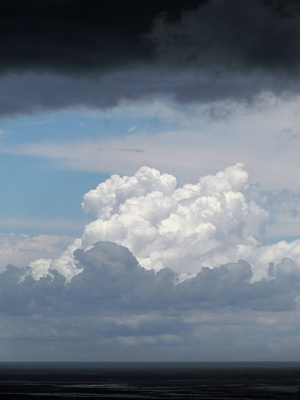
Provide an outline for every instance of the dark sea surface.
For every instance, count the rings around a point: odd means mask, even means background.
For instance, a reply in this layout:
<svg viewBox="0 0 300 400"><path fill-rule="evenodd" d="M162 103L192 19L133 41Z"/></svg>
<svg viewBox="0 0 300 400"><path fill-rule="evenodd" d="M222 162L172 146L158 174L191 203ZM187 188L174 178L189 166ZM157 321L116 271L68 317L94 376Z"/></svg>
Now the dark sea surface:
<svg viewBox="0 0 300 400"><path fill-rule="evenodd" d="M300 399L300 363L0 363L0 399L99 399L283 399Z"/></svg>

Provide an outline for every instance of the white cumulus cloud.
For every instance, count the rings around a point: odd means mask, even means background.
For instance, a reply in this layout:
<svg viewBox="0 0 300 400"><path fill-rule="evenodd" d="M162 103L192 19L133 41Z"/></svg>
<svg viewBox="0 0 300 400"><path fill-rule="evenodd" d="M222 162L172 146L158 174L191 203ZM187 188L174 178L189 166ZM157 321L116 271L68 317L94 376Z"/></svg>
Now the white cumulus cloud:
<svg viewBox="0 0 300 400"><path fill-rule="evenodd" d="M27 267L18 268L10 264L0 275L0 324L3 328L0 335L5 360L40 360L41 353L46 360L199 360L232 360L232 354L239 360L292 360L299 359L300 239L292 242L282 241L272 245L265 245L265 228L276 221L277 215L299 216L299 195L287 190L276 192L263 192L257 185L248 185L248 175L241 163L214 174L201 177L197 183L178 186L175 177L148 167L141 167L132 177L114 175L84 196L83 209L92 216L82 235L55 259L45 254L44 259L36 259ZM24 250L50 252L55 246L62 245L54 238L39 237L35 238L10 236L10 246L24 254ZM16 339L27 344L20 349L16 348ZM3 236L2 256L5 248L10 249Z"/></svg>
<svg viewBox="0 0 300 400"><path fill-rule="evenodd" d="M251 264L254 281L267 276L270 262L277 264L286 256L298 263L300 259L300 239L290 243L283 241L273 245L263 245L266 225L275 218L277 208L279 212L296 213L298 196L294 196L293 201L289 201L292 195L290 191L283 191L275 196L265 196L257 187L249 186L247 173L242 164L237 164L213 175L208 175L200 178L197 184L188 184L178 187L175 177L146 166L142 167L132 176L113 175L95 189L85 194L82 206L85 212L90 213L92 220L85 227L82 237L78 239L56 260L38 260L31 264L33 271L40 271L56 270L70 279L79 272L73 253L77 249L89 250L98 241L108 241L127 247L136 258L141 266L148 270L159 271L168 267L177 274L179 281L198 274L204 267L213 268L220 265L244 260ZM284 206L274 207L274 198Z"/></svg>

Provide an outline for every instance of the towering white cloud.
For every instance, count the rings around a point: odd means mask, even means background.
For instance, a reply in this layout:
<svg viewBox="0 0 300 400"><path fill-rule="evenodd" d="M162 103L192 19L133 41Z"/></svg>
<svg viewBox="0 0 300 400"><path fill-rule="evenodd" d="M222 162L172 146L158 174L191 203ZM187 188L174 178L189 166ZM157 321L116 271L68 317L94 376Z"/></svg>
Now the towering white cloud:
<svg viewBox="0 0 300 400"><path fill-rule="evenodd" d="M114 176L84 196L83 209L91 213L96 219L86 226L82 240L82 244L85 249L98 241L111 241L122 245L130 249L144 268L158 270L165 268L170 268L181 274L196 273L204 266L213 266L222 262L228 262L230 256L236 259L236 255L229 256L230 252L236 253L238 245L256 245L260 242L267 213L253 202L247 202L243 193L246 189L248 176L240 163L213 176L211 175L201 178L197 184L187 184L176 189L176 180L172 175L161 174L156 170L144 166L132 177L124 177Z"/></svg>
<svg viewBox="0 0 300 400"><path fill-rule="evenodd" d="M265 229L270 217L274 218L274 195L270 201L255 187L248 187L248 175L241 163L214 174L201 177L197 184L187 184L182 187L177 187L176 178L169 174L161 173L155 169L144 166L137 171L135 175L122 177L115 175L87 193L82 204L83 210L91 215L92 221L86 225L82 238L76 240L57 260L38 260L31 264L33 271L46 271L53 269L58 271L70 279L79 272L73 254L76 249L86 250L92 248L94 244L100 241L114 242L129 249L144 269L158 271L168 267L177 274L180 281L199 273L203 267L213 268L222 264L237 262L241 259L251 264L255 281L267 275L270 262L277 264L285 257L289 257L297 263L300 259L300 240L291 243L283 242L270 246L263 245ZM287 204L284 191L278 198L284 205L285 210ZM295 200L291 204L295 213ZM292 193L285 192L289 199ZM269 202L271 213L267 211ZM282 213L282 207L277 207Z"/></svg>
<svg viewBox="0 0 300 400"><path fill-rule="evenodd" d="M5 328L0 333L5 360L33 359L40 360L41 353L46 360L200 360L227 360L231 360L234 353L239 360L278 360L299 358L300 239L290 243L283 241L271 246L264 245L264 232L266 225L280 213L298 214L298 195L288 191L264 193L256 186L248 186L248 175L240 163L218 173L200 178L198 183L177 187L175 177L144 166L133 176L122 177L115 175L84 196L83 208L94 218L85 228L82 238L78 239L56 259L40 259L23 268L8 266L0 275L0 322ZM16 349L16 340L26 343L21 350Z"/></svg>

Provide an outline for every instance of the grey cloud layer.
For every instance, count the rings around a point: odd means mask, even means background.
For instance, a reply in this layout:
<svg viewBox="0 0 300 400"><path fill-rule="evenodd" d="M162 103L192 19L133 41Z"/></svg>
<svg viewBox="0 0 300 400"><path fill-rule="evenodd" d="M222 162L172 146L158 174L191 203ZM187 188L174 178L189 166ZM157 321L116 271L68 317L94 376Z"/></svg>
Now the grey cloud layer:
<svg viewBox="0 0 300 400"><path fill-rule="evenodd" d="M166 22L161 18L156 21L152 34L152 39L158 54L165 62L175 65L196 65L201 68L212 68L213 72L220 73L224 69L239 71L254 71L258 69L268 71L299 72L300 55L299 50L299 5L295 2L278 2L278 8L274 2L252 1L247 0L242 2L227 0L219 1L211 0L204 6L195 11L184 13L182 19L175 23Z"/></svg>
<svg viewBox="0 0 300 400"><path fill-rule="evenodd" d="M0 108L0 114L6 115L80 106L103 108L114 106L122 99L133 100L165 95L180 103L225 100L250 101L257 95L266 91L281 95L288 92L294 94L299 92L298 76L300 56L299 47L300 19L299 8L296 1L251 1L237 2L232 0L146 1L142 3L131 1L98 2L93 0L85 2L72 0L59 2L53 0L48 3L35 1L26 4L16 1L0 4L1 32L1 50L0 73L2 70Z"/></svg>
<svg viewBox="0 0 300 400"><path fill-rule="evenodd" d="M297 94L300 89L300 83L294 80L289 80L285 77L271 76L262 73L245 76L237 74L227 74L217 77L204 73L191 70L176 70L171 71L164 65L163 67L141 67L108 73L92 78L84 77L78 78L67 76L48 74L36 74L30 73L6 75L0 79L0 116L4 117L16 114L30 114L58 109L66 109L76 107L105 109L119 105L122 100L134 101L145 100L151 101L156 97L165 97L181 104L188 103L212 104L218 101L238 101L242 104L252 104L252 100L262 92L273 92L277 95L289 96ZM217 111L217 107L212 106L210 113L212 119L217 119L221 113Z"/></svg>
<svg viewBox="0 0 300 400"><path fill-rule="evenodd" d="M34 281L28 269L20 269L10 266L0 276L0 324L6 327L2 331L3 359L12 360L17 359L80 360L149 359L176 360L199 359L231 359L235 353L239 354L238 359L263 359L271 356L280 357L280 350L268 348L296 336L292 345L298 347L296 338L299 331L297 324L300 270L291 260L285 259L277 266L270 265L268 278L251 283L252 273L250 265L244 261L223 265L213 269L204 268L196 277L178 284L174 283L176 276L171 270L165 269L157 273L142 269L128 249L110 242L99 242L88 251L79 250L75 252L77 266L84 269L67 284L65 278L55 271L50 275ZM286 351L285 356L293 356Z"/></svg>
<svg viewBox="0 0 300 400"><path fill-rule="evenodd" d="M289 259L285 259L276 266L270 263L269 276L258 281L252 282L253 274L250 264L245 261L231 263L214 268L204 268L194 277L176 284L176 275L171 269L163 269L156 273L152 270L148 271L138 265L137 260L126 248L111 242L98 242L92 249L85 251L76 249L75 256L77 267L82 268L82 272L72 278L67 284L65 278L55 270L49 275L34 281L28 269L20 269L10 266L0 274L1 294L1 312L5 313L20 314L48 312L53 315L64 313L71 315L97 311L107 312L125 310L126 314L147 311L178 312L186 309L205 310L214 310L231 307L233 308L266 311L282 311L295 310L297 306L297 299L300 293L300 269Z"/></svg>
<svg viewBox="0 0 300 400"><path fill-rule="evenodd" d="M42 2L35 0L26 3L16 0L0 3L1 47L2 54L0 68L3 72L29 70L80 73L105 71L137 62L149 62L152 58L152 52L148 45L143 44L143 36L149 32L156 16L164 13L172 22L180 17L182 11L199 6L204 0L158 0L146 1L141 3L134 0L99 1L95 0L65 0L61 1L53 0Z"/></svg>
<svg viewBox="0 0 300 400"><path fill-rule="evenodd" d="M299 7L296 1L249 1L237 2L233 0L160 0L137 2L132 0L120 1L79 1L72 0L40 2L36 0L25 4L17 0L0 3L2 44L1 70L17 70L80 71L84 72L102 70L128 65L138 62L154 62L156 51L161 49L169 64L194 63L219 66L225 64L230 67L235 64L246 68L297 69L299 62ZM146 40L148 34L151 40Z"/></svg>

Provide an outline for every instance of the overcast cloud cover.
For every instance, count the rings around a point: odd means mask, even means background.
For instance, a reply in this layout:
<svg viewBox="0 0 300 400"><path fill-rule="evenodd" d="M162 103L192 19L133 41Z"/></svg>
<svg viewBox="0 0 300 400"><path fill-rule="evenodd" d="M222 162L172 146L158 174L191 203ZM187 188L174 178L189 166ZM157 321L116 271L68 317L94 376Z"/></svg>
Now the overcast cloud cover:
<svg viewBox="0 0 300 400"><path fill-rule="evenodd" d="M229 99L233 101L253 101L257 95L268 91L283 95L296 95L299 90L299 6L297 1L259 0L238 2L234 0L203 0L138 2L131 0L107 2L90 0L85 3L70 0L42 2L35 0L26 5L19 1L1 2L1 85L0 107L2 116L75 106L98 107L110 107L118 104L121 99L134 100L156 96L167 96L180 103L193 102L208 102Z"/></svg>
<svg viewBox="0 0 300 400"><path fill-rule="evenodd" d="M144 0L97 0L0 1L0 135L1 177L3 197L0 213L0 287L1 361L62 360L82 361L166 360L300 360L299 298L300 294L300 187L299 183L300 93L300 6L297 0ZM80 216L80 201L86 218Z"/></svg>

